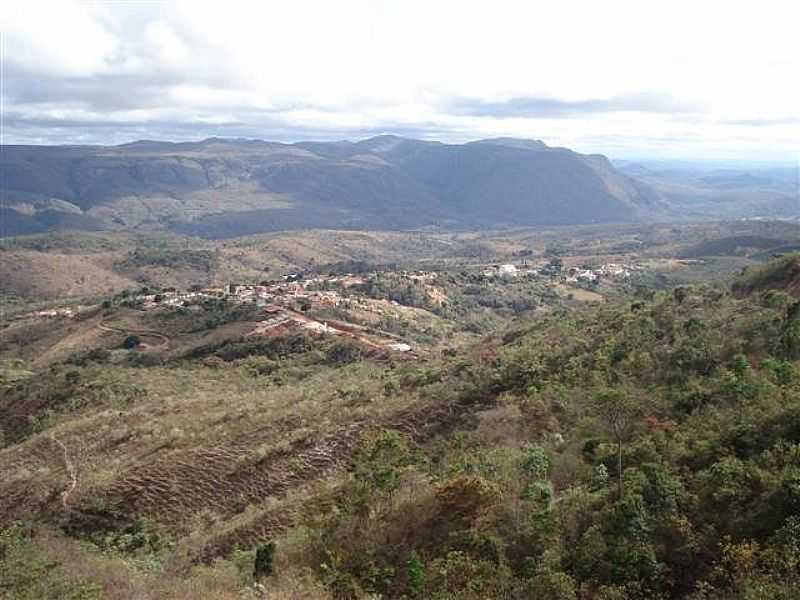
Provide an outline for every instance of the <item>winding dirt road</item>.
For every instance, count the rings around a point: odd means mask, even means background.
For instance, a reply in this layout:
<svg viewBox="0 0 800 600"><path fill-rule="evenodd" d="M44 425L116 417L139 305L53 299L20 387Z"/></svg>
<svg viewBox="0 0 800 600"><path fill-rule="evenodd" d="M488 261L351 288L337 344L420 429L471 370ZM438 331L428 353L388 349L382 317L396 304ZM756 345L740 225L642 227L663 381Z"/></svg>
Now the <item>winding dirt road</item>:
<svg viewBox="0 0 800 600"><path fill-rule="evenodd" d="M151 330L122 328L112 326L102 320L97 326L103 331L125 335L136 335L142 338L153 338L159 341L156 345L145 344L142 350L147 351L164 350L168 349L170 340L168 336Z"/></svg>

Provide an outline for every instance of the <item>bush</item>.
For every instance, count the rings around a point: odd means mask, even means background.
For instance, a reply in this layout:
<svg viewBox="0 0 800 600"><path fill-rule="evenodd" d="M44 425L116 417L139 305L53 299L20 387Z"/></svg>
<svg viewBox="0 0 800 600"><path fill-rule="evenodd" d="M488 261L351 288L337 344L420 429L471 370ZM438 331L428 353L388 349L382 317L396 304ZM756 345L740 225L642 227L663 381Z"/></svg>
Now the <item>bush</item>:
<svg viewBox="0 0 800 600"><path fill-rule="evenodd" d="M469 524L497 504L501 496L501 491L498 485L479 476L471 475L460 475L438 486L435 493L442 517L448 519Z"/></svg>
<svg viewBox="0 0 800 600"><path fill-rule="evenodd" d="M325 355L325 359L328 364L338 366L352 363L361 360L363 356L363 352L360 346L350 342L343 341L335 343L326 350Z"/></svg>
<svg viewBox="0 0 800 600"><path fill-rule="evenodd" d="M269 542L261 544L256 547L254 563L254 579L260 580L273 574L274 567L273 563L276 546L274 542Z"/></svg>
<svg viewBox="0 0 800 600"><path fill-rule="evenodd" d="M512 579L506 569L502 568L491 562L474 559L467 554L459 551L451 551L445 557L434 560L429 566L426 577L427 583L425 587L426 591L424 597L433 600L484 600L490 598L506 598L510 591Z"/></svg>
<svg viewBox="0 0 800 600"><path fill-rule="evenodd" d="M566 573L548 570L543 570L532 577L525 587L529 597L538 600L577 600L576 584L573 578Z"/></svg>
<svg viewBox="0 0 800 600"><path fill-rule="evenodd" d="M144 368L160 366L164 364L164 359L159 355L155 353L145 352L132 353L128 358L128 364L133 367Z"/></svg>
<svg viewBox="0 0 800 600"><path fill-rule="evenodd" d="M105 349L99 348L89 350L87 351L80 351L73 354L66 359L65 362L76 366L85 366L92 362L101 364L108 363L111 358L111 352Z"/></svg>
<svg viewBox="0 0 800 600"><path fill-rule="evenodd" d="M134 334L126 336L122 343L122 347L129 350L133 349L139 346L141 343L139 336Z"/></svg>

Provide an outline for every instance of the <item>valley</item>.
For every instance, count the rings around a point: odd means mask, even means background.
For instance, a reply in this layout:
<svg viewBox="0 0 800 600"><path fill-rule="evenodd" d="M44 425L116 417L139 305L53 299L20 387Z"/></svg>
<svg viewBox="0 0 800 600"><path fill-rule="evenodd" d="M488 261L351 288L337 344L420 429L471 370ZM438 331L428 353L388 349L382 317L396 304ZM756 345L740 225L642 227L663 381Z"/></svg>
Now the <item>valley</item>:
<svg viewBox="0 0 800 600"><path fill-rule="evenodd" d="M0 333L1 520L7 579L42 598L58 589L93 597L257 598L266 590L280 598L360 598L377 592L392 597L440 597L444 588L471 599L457 582L441 583L437 574L443 565L462 564L489 597L520 597L509 585L541 590L626 590L632 596L657 589L676 598L714 575L723 555L712 540L741 531L779 544L746 517L719 511L710 482L732 453L747 465L763 452L788 452L796 422L792 305L799 229L792 223L745 221L687 225L622 225L459 233L305 231L217 242L183 236L82 233L11 238L0 251L0 268L11 270L17 257L79 257L72 272L31 273L26 287L12 281ZM624 484L646 519L672 519L669 530L651 529L636 551L650 553L626 572L583 578L580 561L610 560L627 545L624 534L592 529L613 517L620 478L598 400L613 385L638 399L624 456ZM790 508L774 494L790 483L792 458L777 458L763 495L753 496L770 518L780 521ZM675 569L696 550L662 553L660 546L676 535L690 536L710 553L694 570ZM98 263L108 269L91 295L61 295L67 287L47 287L57 277L90 283ZM276 544L274 570L267 579L253 577L253 557L266 544ZM738 438L730 423L743 410L760 431L758 441ZM417 592L403 566L415 552L427 575ZM781 581L767 562L749 576ZM55 560L60 567L43 572L39 560ZM521 557L527 552L538 565L531 573ZM560 546L565 536L577 536L574 548ZM680 474L688 463L702 475ZM591 546L601 534L606 550ZM393 569L375 580L375 569Z"/></svg>
<svg viewBox="0 0 800 600"><path fill-rule="evenodd" d="M429 2L217 2L206 0L5 0L0 15L0 600L800 600L800 67L798 2Z"/></svg>

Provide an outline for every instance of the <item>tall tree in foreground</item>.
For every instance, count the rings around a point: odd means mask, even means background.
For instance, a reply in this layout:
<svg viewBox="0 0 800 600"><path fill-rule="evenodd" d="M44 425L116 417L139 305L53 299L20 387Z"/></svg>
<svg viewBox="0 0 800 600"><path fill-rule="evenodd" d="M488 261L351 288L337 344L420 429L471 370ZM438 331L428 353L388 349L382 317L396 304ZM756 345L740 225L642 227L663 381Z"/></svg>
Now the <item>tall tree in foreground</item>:
<svg viewBox="0 0 800 600"><path fill-rule="evenodd" d="M605 389L597 394L595 398L596 407L600 416L604 421L613 437L617 447L618 494L621 499L624 491L623 476L623 451L624 443L630 439L637 419L641 412L638 401L622 390L614 389Z"/></svg>

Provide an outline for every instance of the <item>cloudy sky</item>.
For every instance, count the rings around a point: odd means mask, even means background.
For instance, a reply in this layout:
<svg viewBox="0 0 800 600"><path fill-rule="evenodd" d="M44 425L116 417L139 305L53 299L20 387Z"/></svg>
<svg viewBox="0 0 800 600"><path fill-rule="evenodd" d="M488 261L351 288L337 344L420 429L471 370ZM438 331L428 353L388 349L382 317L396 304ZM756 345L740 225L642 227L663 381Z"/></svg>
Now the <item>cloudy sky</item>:
<svg viewBox="0 0 800 600"><path fill-rule="evenodd" d="M200 139L214 135L290 141L305 139L355 139L384 132L456 142L497 135L540 138L549 143L621 157L692 158L797 161L800 144L800 4L796 0L586 1L353 0L104 2L6 0L0 9L2 40L2 143L121 143L137 139Z"/></svg>

